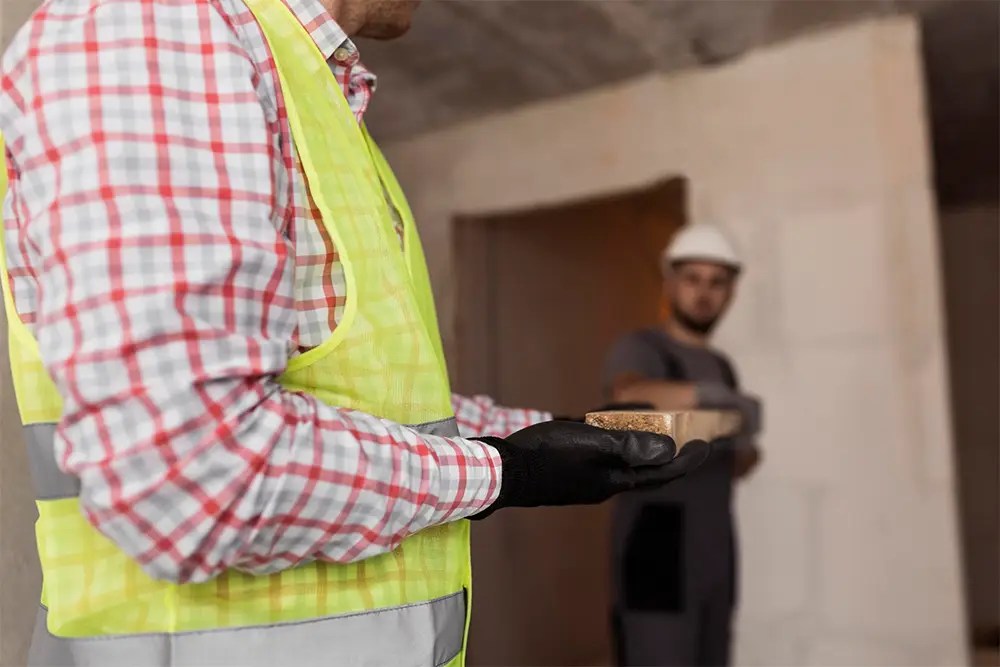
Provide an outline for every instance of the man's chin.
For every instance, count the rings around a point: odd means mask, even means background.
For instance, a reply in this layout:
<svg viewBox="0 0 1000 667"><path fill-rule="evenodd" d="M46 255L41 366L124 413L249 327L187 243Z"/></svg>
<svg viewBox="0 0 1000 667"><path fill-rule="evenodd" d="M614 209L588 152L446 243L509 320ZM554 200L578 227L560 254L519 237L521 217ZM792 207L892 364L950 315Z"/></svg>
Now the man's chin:
<svg viewBox="0 0 1000 667"><path fill-rule="evenodd" d="M420 4L419 0L390 0L396 5L392 12L381 20L372 21L361 28L357 35L365 38L379 40L391 40L402 36L408 32L412 24L413 13Z"/></svg>
<svg viewBox="0 0 1000 667"><path fill-rule="evenodd" d="M705 335L709 334L715 327L719 320L719 316L705 317L689 317L677 311L676 316L677 320L686 328L691 331L698 334Z"/></svg>
<svg viewBox="0 0 1000 667"><path fill-rule="evenodd" d="M359 31L358 35L363 38L386 41L398 38L406 34L409 30L411 26L411 20L397 22L366 26Z"/></svg>

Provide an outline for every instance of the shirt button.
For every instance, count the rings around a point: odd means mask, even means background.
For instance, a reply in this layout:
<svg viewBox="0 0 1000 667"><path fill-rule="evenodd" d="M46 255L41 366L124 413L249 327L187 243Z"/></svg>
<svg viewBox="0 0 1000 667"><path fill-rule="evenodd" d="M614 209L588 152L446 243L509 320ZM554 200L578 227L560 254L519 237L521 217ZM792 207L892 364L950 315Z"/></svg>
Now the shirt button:
<svg viewBox="0 0 1000 667"><path fill-rule="evenodd" d="M344 47L338 47L333 54L334 59L339 62L344 63L348 61L352 54L350 50Z"/></svg>

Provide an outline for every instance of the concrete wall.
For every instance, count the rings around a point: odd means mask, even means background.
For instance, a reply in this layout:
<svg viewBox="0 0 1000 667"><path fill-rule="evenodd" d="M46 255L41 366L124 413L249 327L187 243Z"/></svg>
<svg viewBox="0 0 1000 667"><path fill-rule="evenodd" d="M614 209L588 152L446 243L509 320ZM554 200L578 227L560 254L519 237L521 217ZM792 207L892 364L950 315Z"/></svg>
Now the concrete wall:
<svg viewBox="0 0 1000 667"><path fill-rule="evenodd" d="M450 351L456 319L449 224L455 213L489 212L618 191L678 173L690 179L693 219L718 219L739 241L750 264L738 302L720 334L720 343L736 356L746 383L768 399L765 467L739 495L746 576L737 655L743 664L850 665L958 665L965 662L963 613L935 217L931 193L917 29L907 18L858 25L761 51L722 69L640 80L618 87L500 115L386 147L419 220Z"/></svg>
<svg viewBox="0 0 1000 667"><path fill-rule="evenodd" d="M947 210L941 214L940 229L945 285L948 340L959 492L961 502L967 605L972 627L985 629L1000 627L1000 494L996 472L1000 469L1000 423L997 418L1000 401L997 372L1000 367L1000 335L996 313L1000 298L1000 272L997 265L1000 248L1000 209L994 204Z"/></svg>
<svg viewBox="0 0 1000 667"><path fill-rule="evenodd" d="M34 541L34 523L36 512L33 500L33 491L27 476L28 472L26 452L20 433L20 423L9 375L9 362L5 350L0 356L0 667L14 667L24 664L39 598L41 579ZM6 341L6 319L0 314L0 336Z"/></svg>

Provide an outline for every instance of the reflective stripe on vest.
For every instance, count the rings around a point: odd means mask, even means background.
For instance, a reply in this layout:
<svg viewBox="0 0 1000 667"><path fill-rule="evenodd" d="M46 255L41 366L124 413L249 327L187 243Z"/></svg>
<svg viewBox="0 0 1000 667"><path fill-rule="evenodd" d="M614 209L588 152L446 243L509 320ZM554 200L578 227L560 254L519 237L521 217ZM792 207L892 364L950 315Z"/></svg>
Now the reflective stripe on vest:
<svg viewBox="0 0 1000 667"><path fill-rule="evenodd" d="M46 627L47 612L43 607L38 613L29 664L47 667L156 667L178 665L261 667L339 665L363 665L370 667L440 667L449 663L462 650L466 612L465 593L461 592L443 598L389 609L269 626L255 626L175 634L159 633L88 638L61 638L51 635Z"/></svg>
<svg viewBox="0 0 1000 667"><path fill-rule="evenodd" d="M175 665L238 665L242 667L271 667L288 664L298 667L326 664L361 665L392 667L439 667L452 661L462 649L466 622L466 592L460 592L425 602L288 623L180 633L151 633L83 638L65 638L52 635L47 628L47 608L39 610L28 664L49 667L136 667L157 667ZM61 470L56 462L54 443L55 423L23 426L37 499L43 501L79 497L79 480ZM450 418L408 427L423 434L451 437L459 435L455 418Z"/></svg>

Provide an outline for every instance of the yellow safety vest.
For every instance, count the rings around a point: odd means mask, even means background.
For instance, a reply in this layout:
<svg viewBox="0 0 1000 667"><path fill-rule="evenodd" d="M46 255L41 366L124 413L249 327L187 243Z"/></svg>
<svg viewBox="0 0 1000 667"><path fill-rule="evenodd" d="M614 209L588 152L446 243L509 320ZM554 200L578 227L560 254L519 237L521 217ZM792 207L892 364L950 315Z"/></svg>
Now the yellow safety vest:
<svg viewBox="0 0 1000 667"><path fill-rule="evenodd" d="M180 585L152 579L84 519L78 503L79 481L58 469L54 449L54 429L61 415L61 400L40 359L37 343L15 310L3 251L0 247L0 270L8 319L11 368L37 492L37 545L44 578L42 601L30 659L35 666L92 665L101 667L204 666L263 667L320 665L441 667L463 665L471 580L468 521L453 522L412 535L393 552L348 565L314 563L264 577L228 571L210 582ZM290 360L280 382L289 389L306 392L330 404L374 414L433 434L456 435L445 363L423 254L409 207L383 156L356 120L316 44L281 0L246 0L262 28L275 60L295 142L316 205L343 261L348 291L344 315L333 335L320 346ZM404 221L405 251L401 253L385 195L386 190ZM0 186L6 192L6 172Z"/></svg>

